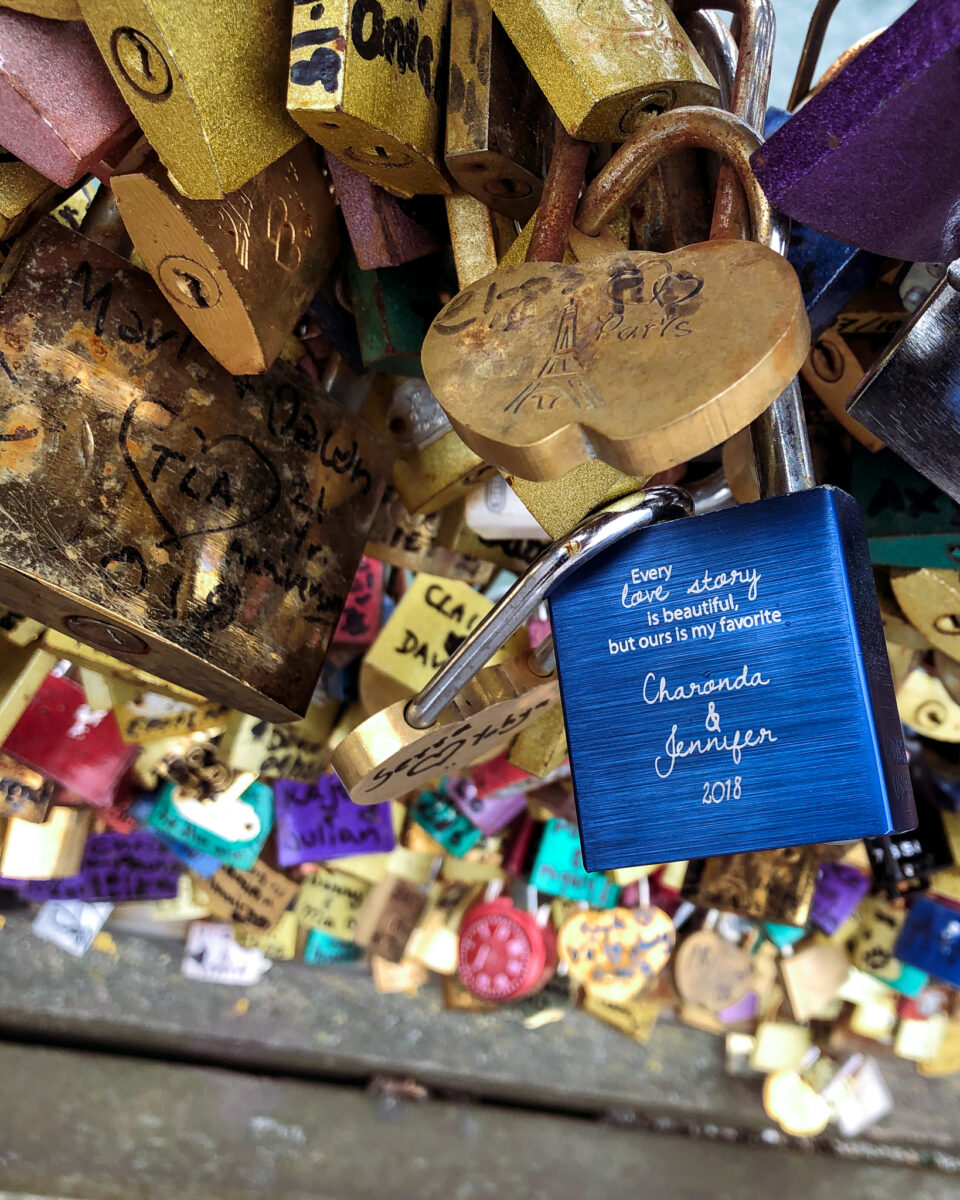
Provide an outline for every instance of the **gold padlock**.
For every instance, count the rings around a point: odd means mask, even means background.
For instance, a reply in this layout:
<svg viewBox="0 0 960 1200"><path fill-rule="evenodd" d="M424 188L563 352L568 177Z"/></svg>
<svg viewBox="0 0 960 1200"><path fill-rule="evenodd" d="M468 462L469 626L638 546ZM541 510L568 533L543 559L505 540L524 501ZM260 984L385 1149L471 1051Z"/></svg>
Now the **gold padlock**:
<svg viewBox="0 0 960 1200"><path fill-rule="evenodd" d="M213 702L189 703L107 679L106 684L110 702L121 738L126 742L142 745L186 736L201 732L211 735L223 730L232 712L226 706ZM89 701L93 699L87 686L87 678L82 677Z"/></svg>
<svg viewBox="0 0 960 1200"><path fill-rule="evenodd" d="M897 705L901 721L921 735L941 742L960 743L960 706L953 699L941 680L922 667L916 667L907 673L896 692Z"/></svg>
<svg viewBox="0 0 960 1200"><path fill-rule="evenodd" d="M491 562L500 568L520 575L535 560L546 544L545 540L529 538L494 538L481 536L467 523L464 499L444 507L437 533L437 541L454 551Z"/></svg>
<svg viewBox="0 0 960 1200"><path fill-rule="evenodd" d="M0 746L4 743L26 709L35 694L57 661L54 656L35 643L23 647L7 646L0 647Z"/></svg>
<svg viewBox="0 0 960 1200"><path fill-rule="evenodd" d="M134 174L113 177L112 186L123 221L143 263L187 327L221 364L236 375L264 372L280 354L286 340L333 265L340 247L335 207L324 175L317 162L315 147L304 141L222 200L190 200L180 194L158 162Z"/></svg>
<svg viewBox="0 0 960 1200"><path fill-rule="evenodd" d="M449 33L449 0L418 0L416 12L400 0L325 0L324 4L302 3L294 4L287 104L290 114L314 140L388 190L404 197L419 193L445 193L451 190L442 166L440 101L445 83L443 56Z"/></svg>
<svg viewBox="0 0 960 1200"><path fill-rule="evenodd" d="M496 270L503 255L516 239L515 225L511 220L489 208L480 200L459 188L455 188L451 195L445 197L445 206L458 283L462 288Z"/></svg>
<svg viewBox="0 0 960 1200"><path fill-rule="evenodd" d="M0 862L0 875L20 879L48 879L69 877L79 871L87 838L92 822L91 810L55 805L44 822L37 823L15 817L8 820Z"/></svg>
<svg viewBox="0 0 960 1200"><path fill-rule="evenodd" d="M389 873L374 886L358 916L354 937L355 942L375 955L391 963L401 962L411 936L427 904L428 892L424 886Z"/></svg>
<svg viewBox="0 0 960 1200"><path fill-rule="evenodd" d="M806 361L801 369L801 375L837 422L872 453L884 449L884 443L847 411L844 404L864 376L864 369L846 340L835 329L829 329L823 333L812 347Z"/></svg>
<svg viewBox="0 0 960 1200"><path fill-rule="evenodd" d="M78 0L7 0L4 6L19 11L50 19L70 21L77 21L82 20Z"/></svg>
<svg viewBox="0 0 960 1200"><path fill-rule="evenodd" d="M719 92L714 80L665 0L490 0L493 10L568 132L578 138L597 142L625 140L653 115L675 107L718 104Z"/></svg>
<svg viewBox="0 0 960 1200"><path fill-rule="evenodd" d="M0 607L0 638L17 646L24 646L38 639L44 633L44 627L38 622L6 608Z"/></svg>
<svg viewBox="0 0 960 1200"><path fill-rule="evenodd" d="M428 682L437 669L493 606L491 601L462 582L446 579L421 572L398 604L365 657L360 672L360 698L367 712L372 714L399 700L409 698ZM521 629L493 656L490 665L513 657L525 645L526 633Z"/></svg>
<svg viewBox="0 0 960 1200"><path fill-rule="evenodd" d="M283 106L283 90L289 44L289 5L279 0L251 0L239 5L229 0L207 0L200 15L179 0L79 0L80 10L122 94L177 185L186 195L196 199L219 199L237 190L304 137Z"/></svg>
<svg viewBox="0 0 960 1200"><path fill-rule="evenodd" d="M57 659L66 659L79 669L85 688L89 683L97 685L99 700L93 707L112 708L110 685L114 682L125 685L130 689L162 695L181 702L195 705L204 703L204 698L198 694L143 671L133 664L124 662L54 630L47 629L42 632L42 647ZM100 676L100 683L96 684L92 676Z"/></svg>
<svg viewBox="0 0 960 1200"><path fill-rule="evenodd" d="M490 582L497 570L492 564L454 552L437 543L436 536L441 517L437 512L428 517L411 515L394 487L388 485L370 531L365 553L383 562L404 570L423 571L480 586Z"/></svg>
<svg viewBox="0 0 960 1200"><path fill-rule="evenodd" d="M558 703L527 726L517 737L511 745L507 755L508 762L533 776L545 778L560 768L567 757L567 743L562 708Z"/></svg>
<svg viewBox="0 0 960 1200"><path fill-rule="evenodd" d="M383 456L363 422L332 405L292 369L278 366L265 376L235 380L194 344L148 277L111 253L52 222L42 221L18 241L0 276L0 343L7 369L0 377L4 407L0 500L19 520L0 529L0 601L102 650L227 705L273 720L292 720L305 712L359 559L383 487Z"/></svg>
<svg viewBox="0 0 960 1200"><path fill-rule="evenodd" d="M47 819L54 792L54 784L38 772L0 750L0 817L12 817L29 822L42 823Z"/></svg>
<svg viewBox="0 0 960 1200"><path fill-rule="evenodd" d="M928 568L893 568L890 573L890 583L894 596L902 611L911 624L929 644L951 658L960 661L960 576L957 571Z"/></svg>
<svg viewBox="0 0 960 1200"><path fill-rule="evenodd" d="M358 916L371 889L369 883L340 870L324 868L309 876L301 885L293 910L300 924L311 929L318 929L342 940L353 941Z"/></svg>
<svg viewBox="0 0 960 1200"><path fill-rule="evenodd" d="M275 726L243 713L232 713L216 749L217 757L232 770L251 771L265 776L313 782L326 767L331 751L329 740L340 710L339 702L319 702L313 700L303 720Z"/></svg>
<svg viewBox="0 0 960 1200"><path fill-rule="evenodd" d="M0 240L10 239L18 233L32 213L46 210L58 191L57 186L0 146Z"/></svg>
<svg viewBox="0 0 960 1200"><path fill-rule="evenodd" d="M486 0L452 0L450 19L450 67L446 109L445 160L448 169L463 190L475 196L492 209L520 221L526 221L538 205L552 145L553 113Z"/></svg>
<svg viewBox="0 0 960 1200"><path fill-rule="evenodd" d="M806 924L816 884L820 856L816 847L791 847L777 850L723 855L706 859L687 869L682 895L699 906L732 912L748 918L801 926Z"/></svg>

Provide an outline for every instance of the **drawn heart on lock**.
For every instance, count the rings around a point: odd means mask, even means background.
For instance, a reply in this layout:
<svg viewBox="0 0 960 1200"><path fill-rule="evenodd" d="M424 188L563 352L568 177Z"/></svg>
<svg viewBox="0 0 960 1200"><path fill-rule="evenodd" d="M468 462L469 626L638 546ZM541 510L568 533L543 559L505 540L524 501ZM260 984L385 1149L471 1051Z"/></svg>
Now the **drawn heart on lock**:
<svg viewBox="0 0 960 1200"><path fill-rule="evenodd" d="M720 240L684 247L666 255L624 251L570 263L528 263L502 268L461 291L434 319L423 346L422 365L428 383L462 440L485 460L527 479L552 479L595 457L633 476L658 472L717 446L764 411L796 375L809 350L809 327L796 274L786 260L762 244L738 240Z"/></svg>
<svg viewBox="0 0 960 1200"><path fill-rule="evenodd" d="M188 538L237 529L253 524L275 508L281 492L279 473L263 452L248 438L230 433L209 439L203 430L183 417L162 401L140 398L129 405L120 427L119 440L122 456L139 490L168 536L160 545L180 544Z"/></svg>
<svg viewBox="0 0 960 1200"><path fill-rule="evenodd" d="M587 910L573 914L564 923L559 932L557 947L560 960L566 963L571 976L585 987L592 997L614 1003L624 1003L632 998L663 969L669 959L674 943L675 933L673 925L666 913L654 907L632 910L620 907L606 910Z"/></svg>

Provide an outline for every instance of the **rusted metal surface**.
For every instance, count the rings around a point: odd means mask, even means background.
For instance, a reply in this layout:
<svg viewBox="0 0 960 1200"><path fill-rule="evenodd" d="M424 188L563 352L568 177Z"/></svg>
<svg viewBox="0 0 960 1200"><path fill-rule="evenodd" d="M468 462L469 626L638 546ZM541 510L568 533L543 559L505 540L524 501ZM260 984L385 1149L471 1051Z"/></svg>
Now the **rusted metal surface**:
<svg viewBox="0 0 960 1200"><path fill-rule="evenodd" d="M526 262L560 262L564 256L567 240L583 181L590 150L590 143L574 140L557 120L553 151L541 201L537 211L533 230L526 256Z"/></svg>

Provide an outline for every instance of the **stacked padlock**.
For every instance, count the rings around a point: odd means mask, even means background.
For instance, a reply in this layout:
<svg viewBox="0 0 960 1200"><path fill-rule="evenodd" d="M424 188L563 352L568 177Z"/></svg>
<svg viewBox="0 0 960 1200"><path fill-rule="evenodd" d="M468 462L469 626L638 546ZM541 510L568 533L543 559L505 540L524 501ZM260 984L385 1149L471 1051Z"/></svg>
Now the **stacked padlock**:
<svg viewBox="0 0 960 1200"><path fill-rule="evenodd" d="M775 28L771 0L731 0L734 30L690 0L250 0L192 8L172 0L26 0L0 7L0 390L1 898L11 908L37 904L36 932L79 954L105 923L185 932L187 976L250 985L274 958L326 965L367 956L378 989L414 991L436 975L451 1008L513 1003L560 1015L577 1003L642 1042L662 1009L726 1037L730 1069L763 1076L766 1110L790 1133L859 1132L890 1104L870 1052L887 1045L931 1074L960 1069L960 810L960 478L949 450L960 436L952 352L960 246L957 183L939 144L959 130L960 0L920 0L892 27L853 49L809 92L831 0L818 4L788 113L766 109Z"/></svg>

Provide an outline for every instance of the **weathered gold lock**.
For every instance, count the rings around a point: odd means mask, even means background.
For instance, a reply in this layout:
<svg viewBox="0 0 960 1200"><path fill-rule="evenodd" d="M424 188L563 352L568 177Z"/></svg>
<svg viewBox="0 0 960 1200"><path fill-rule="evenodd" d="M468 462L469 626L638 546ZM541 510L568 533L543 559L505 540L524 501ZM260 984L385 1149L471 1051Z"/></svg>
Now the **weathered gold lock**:
<svg viewBox="0 0 960 1200"><path fill-rule="evenodd" d="M0 750L0 817L15 817L26 822L43 823L47 818L54 792L54 784L39 772Z"/></svg>
<svg viewBox="0 0 960 1200"><path fill-rule="evenodd" d="M682 892L684 898L704 908L715 908L752 919L802 926L807 922L815 888L820 857L816 847L791 847L786 849L716 856L689 865Z"/></svg>
<svg viewBox="0 0 960 1200"><path fill-rule="evenodd" d="M623 197L670 150L698 145L721 152L734 164L750 205L755 243L733 239L710 240L663 256L628 251L574 264L533 262L506 268L460 292L435 318L422 349L425 378L463 440L485 459L526 478L552 479L595 456L627 474L655 473L714 446L761 414L793 379L809 348L809 328L795 271L766 241L774 237L770 210L749 169L748 149L757 138L740 120L712 109L688 108L654 118L606 166L581 199L577 221L581 234L598 234ZM732 307L727 297L747 277L752 285ZM707 340L724 348L704 358L699 349Z"/></svg>
<svg viewBox="0 0 960 1200"><path fill-rule="evenodd" d="M402 877L389 874L374 886L358 916L354 940L371 953L394 963L400 962L413 932L427 904L428 892L425 886Z"/></svg>
<svg viewBox="0 0 960 1200"><path fill-rule="evenodd" d="M312 138L389 191L405 197L419 193L445 193L451 190L442 166L442 126L440 102L445 84L444 53L449 31L449 0L418 0L415 11L400 0L328 0L324 3L294 4L287 104L290 114Z"/></svg>
<svg viewBox="0 0 960 1200"><path fill-rule="evenodd" d="M490 0L495 13L570 135L590 141L623 141L650 116L678 106L717 104L719 96L716 84L665 0Z"/></svg>
<svg viewBox="0 0 960 1200"><path fill-rule="evenodd" d="M6 371L0 375L3 432L0 501L19 518L0 529L0 601L98 648L218 702L273 720L289 720L305 713L384 484L380 448L363 423L323 399L298 373L277 366L267 376L235 380L195 345L148 277L111 253L52 222L42 222L16 244L0 278L0 346Z"/></svg>
<svg viewBox="0 0 960 1200"><path fill-rule="evenodd" d="M280 0L251 0L239 5L229 0L211 0L203 5L202 18L180 0L79 0L81 12L124 98L177 185L186 195L196 199L219 199L236 190L295 145L304 136L283 107L283 88L289 44L289 6Z"/></svg>
<svg viewBox="0 0 960 1200"><path fill-rule="evenodd" d="M45 210L58 192L57 186L31 167L22 162L11 153L0 147L0 239L5 240L16 235L32 213Z"/></svg>
<svg viewBox="0 0 960 1200"><path fill-rule="evenodd" d="M513 221L489 208L479 199L457 187L444 201L458 281L461 288L496 270L503 255L516 239L516 229Z"/></svg>
<svg viewBox="0 0 960 1200"><path fill-rule="evenodd" d="M450 18L450 69L447 96L445 143L445 165L462 188L496 211L521 221L528 220L539 202L552 143L553 113L486 0L452 0Z"/></svg>
<svg viewBox="0 0 960 1200"><path fill-rule="evenodd" d="M435 513L428 517L411 515L394 487L389 484L370 531L365 553L371 557L404 570L421 571L467 582L475 586L482 586L492 579L496 571L494 565L450 550L437 543L436 537L441 514Z"/></svg>
<svg viewBox="0 0 960 1200"><path fill-rule="evenodd" d="M270 367L332 266L340 248L335 208L324 174L317 163L315 147L304 141L222 200L189 200L179 193L160 164L111 180L122 219L144 264L182 320L212 355L233 374L256 374Z"/></svg>

